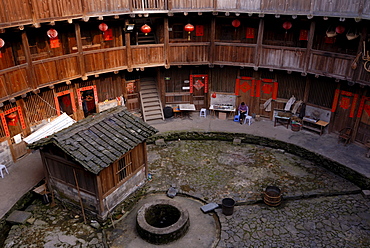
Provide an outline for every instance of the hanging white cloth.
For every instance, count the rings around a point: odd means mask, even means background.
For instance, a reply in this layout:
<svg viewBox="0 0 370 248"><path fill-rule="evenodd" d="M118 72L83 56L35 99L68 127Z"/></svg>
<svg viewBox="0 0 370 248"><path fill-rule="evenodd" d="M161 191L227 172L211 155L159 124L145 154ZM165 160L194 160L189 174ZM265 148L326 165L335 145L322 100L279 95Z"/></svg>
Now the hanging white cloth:
<svg viewBox="0 0 370 248"><path fill-rule="evenodd" d="M293 114L296 114L298 109L302 103L304 101L299 100L301 101L297 101L294 105L292 111Z"/></svg>
<svg viewBox="0 0 370 248"><path fill-rule="evenodd" d="M263 104L264 108L265 111L270 112L271 110L271 106L272 98L267 99L269 100L265 100L267 101Z"/></svg>
<svg viewBox="0 0 370 248"><path fill-rule="evenodd" d="M290 109L292 105L296 100L296 97L295 99L294 94L288 101L285 106L284 110L286 111L290 111Z"/></svg>

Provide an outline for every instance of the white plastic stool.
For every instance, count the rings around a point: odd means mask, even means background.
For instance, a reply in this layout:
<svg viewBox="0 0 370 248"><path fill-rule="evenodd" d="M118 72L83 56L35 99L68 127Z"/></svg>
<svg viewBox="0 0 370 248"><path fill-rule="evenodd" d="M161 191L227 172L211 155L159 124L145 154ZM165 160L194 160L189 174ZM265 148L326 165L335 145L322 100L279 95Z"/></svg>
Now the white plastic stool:
<svg viewBox="0 0 370 248"><path fill-rule="evenodd" d="M252 120L252 116L247 116L249 115L245 116L244 123L245 125L248 120L248 125L251 125Z"/></svg>
<svg viewBox="0 0 370 248"><path fill-rule="evenodd" d="M3 170L4 168L7 173L8 175L9 173L5 165L0 164L0 174L2 178L4 178L2 170Z"/></svg>
<svg viewBox="0 0 370 248"><path fill-rule="evenodd" d="M200 117L206 117L206 109L204 108L203 107L200 111Z"/></svg>

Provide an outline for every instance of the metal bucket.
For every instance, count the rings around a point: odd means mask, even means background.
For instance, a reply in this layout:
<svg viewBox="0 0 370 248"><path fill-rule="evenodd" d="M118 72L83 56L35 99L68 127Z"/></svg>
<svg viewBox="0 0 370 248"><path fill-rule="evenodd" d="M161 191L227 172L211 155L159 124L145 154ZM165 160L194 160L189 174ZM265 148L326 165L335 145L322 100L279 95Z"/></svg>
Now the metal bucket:
<svg viewBox="0 0 370 248"><path fill-rule="evenodd" d="M224 198L222 201L222 213L227 216L229 216L233 214L233 213L235 202L232 198Z"/></svg>
<svg viewBox="0 0 370 248"><path fill-rule="evenodd" d="M281 190L278 187L274 186L267 186L265 192L264 190L263 197L264 203L270 206L279 206L281 203L282 198L281 194Z"/></svg>

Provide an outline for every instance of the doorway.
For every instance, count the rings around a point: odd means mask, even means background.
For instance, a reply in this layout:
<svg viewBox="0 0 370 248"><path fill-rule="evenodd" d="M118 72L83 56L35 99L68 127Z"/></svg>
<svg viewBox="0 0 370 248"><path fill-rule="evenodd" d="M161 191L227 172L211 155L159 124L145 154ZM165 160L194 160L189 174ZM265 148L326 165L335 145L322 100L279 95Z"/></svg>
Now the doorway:
<svg viewBox="0 0 370 248"><path fill-rule="evenodd" d="M192 95L192 101L195 106L196 109L199 110L206 107L207 103L208 87L208 75L202 75L204 74L200 75L190 75L190 92Z"/></svg>

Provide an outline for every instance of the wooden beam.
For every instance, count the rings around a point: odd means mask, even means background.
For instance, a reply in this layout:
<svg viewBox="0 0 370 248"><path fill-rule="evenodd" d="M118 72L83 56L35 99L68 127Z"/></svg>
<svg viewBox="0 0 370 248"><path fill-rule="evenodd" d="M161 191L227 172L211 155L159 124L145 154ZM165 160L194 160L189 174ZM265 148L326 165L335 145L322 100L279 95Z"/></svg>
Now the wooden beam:
<svg viewBox="0 0 370 248"><path fill-rule="evenodd" d="M27 35L25 31L23 31L21 32L22 40L22 44L24 49L25 59L27 64L26 71L27 77L29 81L29 83L28 87L33 88L37 88L37 85L35 85L35 75L34 68L32 64L31 54ZM16 92L11 92L14 93Z"/></svg>
<svg viewBox="0 0 370 248"><path fill-rule="evenodd" d="M83 54L82 43L80 27L79 23L75 23L75 31L77 46L78 56L79 66L81 77L85 78L86 76L86 68Z"/></svg>
<svg viewBox="0 0 370 248"><path fill-rule="evenodd" d="M304 65L303 72L307 72L309 60L310 60L311 54L313 43L314 36L315 30L315 21L311 21L311 23L309 33L309 38L308 40L306 52L304 60Z"/></svg>
<svg viewBox="0 0 370 248"><path fill-rule="evenodd" d="M214 56L215 46L216 24L216 18L213 16L212 15L211 26L210 39L209 56L208 55L209 64L212 65L214 64Z"/></svg>
<svg viewBox="0 0 370 248"><path fill-rule="evenodd" d="M132 60L131 51L130 38L130 34L131 33L127 32L125 34L125 38L126 54L127 69L130 73L132 70ZM129 21L127 18L125 21L125 27L128 23L129 25ZM130 8L132 8L131 6L130 4Z"/></svg>
<svg viewBox="0 0 370 248"><path fill-rule="evenodd" d="M255 67L258 67L260 63L260 56L262 56L262 45L264 30L264 20L262 17L260 20L258 31L257 41L257 45L255 51L254 61Z"/></svg>
<svg viewBox="0 0 370 248"><path fill-rule="evenodd" d="M169 26L168 17L164 17L164 44L163 55L165 67L167 70L170 66L168 61L169 43Z"/></svg>

